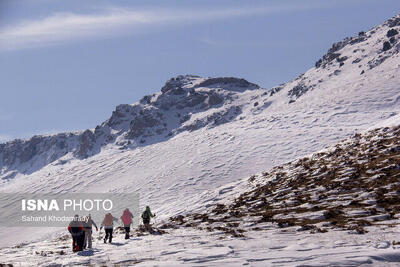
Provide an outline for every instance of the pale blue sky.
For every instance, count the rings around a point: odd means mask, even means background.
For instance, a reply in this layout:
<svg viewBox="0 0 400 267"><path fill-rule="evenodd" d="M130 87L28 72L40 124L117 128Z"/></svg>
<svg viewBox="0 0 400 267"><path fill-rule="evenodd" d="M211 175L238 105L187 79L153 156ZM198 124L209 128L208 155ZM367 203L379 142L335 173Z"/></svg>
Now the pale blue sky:
<svg viewBox="0 0 400 267"><path fill-rule="evenodd" d="M399 13L400 2L396 0L253 0L234 1L230 0L176 1L164 0L157 1L109 0L0 0L0 142L14 138L28 137L34 134L93 128L108 118L117 104L134 103L144 95L158 92L168 78L181 74L194 74L202 76L231 76L242 77L263 87L269 88L289 80L313 66L316 60L324 54L332 43L370 28Z"/></svg>

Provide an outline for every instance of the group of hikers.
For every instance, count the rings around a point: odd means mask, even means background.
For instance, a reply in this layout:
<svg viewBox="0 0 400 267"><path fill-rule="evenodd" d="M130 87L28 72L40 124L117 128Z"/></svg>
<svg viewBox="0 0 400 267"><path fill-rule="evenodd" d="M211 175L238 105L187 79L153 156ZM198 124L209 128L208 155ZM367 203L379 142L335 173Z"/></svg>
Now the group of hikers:
<svg viewBox="0 0 400 267"><path fill-rule="evenodd" d="M84 218L79 217L79 215L75 215L73 219L68 226L68 230L72 237L72 249L74 252L81 251L86 248L91 249L92 247L92 230L93 226L95 227L97 232L99 230L96 224L92 219L90 214ZM114 226L114 222L118 222L118 219L110 213L106 213L104 218L100 226L100 232L104 226L105 233L104 242L105 244L108 240L110 244L112 242ZM125 239L129 239L130 233L130 229L132 222L133 215L127 207L123 212L120 218L124 227L125 233ZM148 205L145 210L142 214L142 219L145 231L152 233L152 229L150 223L151 218L156 216L151 211Z"/></svg>

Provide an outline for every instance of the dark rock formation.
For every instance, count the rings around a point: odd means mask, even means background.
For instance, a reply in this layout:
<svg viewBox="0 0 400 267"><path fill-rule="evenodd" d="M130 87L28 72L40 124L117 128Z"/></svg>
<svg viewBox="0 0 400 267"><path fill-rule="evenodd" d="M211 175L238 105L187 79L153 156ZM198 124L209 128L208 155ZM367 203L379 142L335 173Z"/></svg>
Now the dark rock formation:
<svg viewBox="0 0 400 267"><path fill-rule="evenodd" d="M398 31L395 29L392 29L388 30L388 31L386 35L388 38L392 37L398 34Z"/></svg>
<svg viewBox="0 0 400 267"><path fill-rule="evenodd" d="M195 87L211 87L219 86L227 90L234 89L235 87L247 89L258 89L259 87L258 85L251 83L244 79L237 78L231 77L223 77L219 78L210 78L202 82Z"/></svg>
<svg viewBox="0 0 400 267"><path fill-rule="evenodd" d="M392 46L391 46L390 42L386 41L383 43L383 48L382 49L383 51L387 51L387 50L391 49Z"/></svg>

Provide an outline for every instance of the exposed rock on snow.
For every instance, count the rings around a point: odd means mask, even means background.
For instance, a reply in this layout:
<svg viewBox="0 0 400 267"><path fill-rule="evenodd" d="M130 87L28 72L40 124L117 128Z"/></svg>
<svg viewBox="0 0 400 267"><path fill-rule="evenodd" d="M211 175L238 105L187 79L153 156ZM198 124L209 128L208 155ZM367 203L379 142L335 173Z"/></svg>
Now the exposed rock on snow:
<svg viewBox="0 0 400 267"><path fill-rule="evenodd" d="M384 129L357 137L353 135L387 121L397 126L400 109L400 61L398 35L387 37L388 30L399 28L397 17L364 33L334 45L319 67L311 69L288 83L266 90L242 80L233 78L202 78L195 76L182 76L169 80L160 92L143 97L138 103L119 105L109 119L94 129L84 132L34 137L38 140L17 140L0 145L0 192L140 192L143 202L153 206L158 215L158 220L174 217L170 224L179 228L172 228L159 239L147 236L125 245L129 254L140 255L125 262L147 265L160 264L155 258L170 261L171 265L186 264L229 265L239 264L262 265L287 264L342 265L373 264L380 255L372 245L377 229L384 233L391 223L398 223L396 184L390 177L398 175L391 164L397 162L396 142L397 130ZM42 242L26 245L23 253L12 247L0 252L1 260L26 261L26 254L33 255L36 264L58 263L85 264L108 264L106 260L123 265L118 247L111 249L100 244L92 257L49 255L47 251L57 251L62 244L48 239ZM44 237L44 230L0 228L1 246ZM340 143L338 148L303 157L350 136L354 136L353 141ZM239 179L289 161L293 161L245 181ZM384 41L392 43L390 50L382 51ZM349 257L339 261L334 255L345 253ZM347 237L348 232L366 234ZM144 249L150 240L152 244L149 250ZM351 146L359 138L359 147ZM314 232L318 238L310 237L309 232Z"/></svg>
<svg viewBox="0 0 400 267"><path fill-rule="evenodd" d="M17 173L25 173L29 174L34 172L51 162L65 155L69 152L75 150L79 139L79 135L72 133L62 133L51 136L35 136L28 140L17 139L0 145L0 177L7 179L13 178Z"/></svg>
<svg viewBox="0 0 400 267"><path fill-rule="evenodd" d="M387 127L373 130L364 134L356 134L351 138L324 150L311 155L268 170L260 175L251 176L248 180L249 185L247 190L238 194L231 202L227 201L212 204L205 213L192 213L171 217L169 222L161 227L165 229L184 227L193 227L200 230L213 231L221 231L234 237L243 237L248 231L256 231L268 223L280 228L291 227L300 227L296 230L324 233L331 229L339 228L354 233L363 234L367 232L366 227L381 224L381 221L392 221L396 218L400 218L400 126L391 128Z"/></svg>
<svg viewBox="0 0 400 267"><path fill-rule="evenodd" d="M183 87L193 85L193 83L197 81L199 77L200 76L190 75L179 75L168 80L161 90L162 93L165 93L169 91L173 91L175 95L176 94L178 95L184 93Z"/></svg>
<svg viewBox="0 0 400 267"><path fill-rule="evenodd" d="M240 182L245 185L238 190L235 198L211 204L205 213L194 209L189 213L172 216L168 221L153 225L153 234L147 233L142 226L132 229L129 240L125 240L123 227L116 227L114 234L114 244L103 244L104 233L100 233L94 241L94 248L73 254L69 246L71 237L60 233L59 237L39 242L27 243L0 250L0 265L9 263L20 266L78 265L114 265L118 266L185 265L229 266L238 264L267 266L274 265L296 266L300 265L315 266L355 266L364 265L379 266L385 263L397 264L399 260L391 251L399 249L398 234L395 227L399 222L400 212L399 180L400 176L400 126L392 128L387 127L356 135L333 146L311 155L271 169L259 175L254 175ZM235 190L232 185L215 189L222 194L229 190ZM26 263L27 254L31 262Z"/></svg>
<svg viewBox="0 0 400 267"><path fill-rule="evenodd" d="M244 79L241 79L233 77L224 77L220 78L210 78L205 80L197 85L197 87L221 88L222 88L226 90L237 90L242 91L250 89L259 89L259 86L255 84L249 82Z"/></svg>
<svg viewBox="0 0 400 267"><path fill-rule="evenodd" d="M94 149L95 141L95 136L91 130L85 130L79 137L79 141L78 150L76 151L76 155L80 158L87 158L93 150Z"/></svg>
<svg viewBox="0 0 400 267"><path fill-rule="evenodd" d="M146 96L137 103L131 105L127 104L118 105L110 118L102 124L96 127L94 131L88 130L79 133L66 133L50 136L35 136L28 140L17 140L0 145L0 177L7 179L15 177L18 173L29 174L58 159L70 153L78 159L84 159L100 152L103 147L109 144L115 144L123 149L134 148L145 143L146 138L158 136L158 140L167 139L181 132L197 130L208 125L213 126L228 122L236 118L240 113L241 107L230 105L233 99L238 97L237 95L247 90L261 89L258 86L243 79L233 78L202 78L191 75L181 75L167 81L158 94ZM192 114L204 112L213 108L212 113L207 113L189 122ZM25 162L27 166L22 166ZM179 114L176 118L175 114Z"/></svg>
<svg viewBox="0 0 400 267"><path fill-rule="evenodd" d="M139 102L131 105L125 104L117 106L111 117L93 131L89 130L76 133L66 133L50 136L36 136L29 140L17 140L0 145L0 178L11 177L20 174L29 174L54 161L69 154L80 159L86 158L98 153L107 145L113 144L122 149L129 149L144 145L144 140L154 139L149 144L167 139L186 130L194 130L213 125L217 125L235 120L240 112L232 112L234 108L232 102L241 97L248 90L263 91L259 86L243 79L231 77L209 78L203 78L193 75L181 75L168 80L162 88L161 92L143 97ZM326 55L316 63L316 67L301 75L292 81L270 90L270 97L275 97L278 92L286 91L286 103L293 103L299 98L315 90L323 90L329 85L329 81L334 82L333 76L338 76L342 80L353 80L353 73L363 74L377 67L390 58L397 56L400 49L398 42L399 21L400 16L397 16L366 32L360 32L358 36L346 38L342 41L333 44ZM258 110L268 108L273 102L268 100L268 105L260 105ZM243 109L240 105L237 109Z"/></svg>

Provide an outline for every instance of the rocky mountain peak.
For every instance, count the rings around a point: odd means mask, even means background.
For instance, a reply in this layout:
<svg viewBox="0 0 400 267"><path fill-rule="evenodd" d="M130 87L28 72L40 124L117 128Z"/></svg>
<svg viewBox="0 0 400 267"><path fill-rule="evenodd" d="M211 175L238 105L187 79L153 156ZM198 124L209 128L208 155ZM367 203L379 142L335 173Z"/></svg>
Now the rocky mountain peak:
<svg viewBox="0 0 400 267"><path fill-rule="evenodd" d="M198 76L192 75L180 75L176 77L174 77L169 79L161 89L162 94L163 93L167 93L167 92L175 94L180 94L184 92L182 88L192 87L195 82L200 80L202 79Z"/></svg>
<svg viewBox="0 0 400 267"><path fill-rule="evenodd" d="M207 126L212 127L228 122L236 118L241 112L241 107L231 104L236 94L249 90L259 89L259 86L242 79L230 77L212 78L204 78L193 75L180 75L168 80L162 88L161 92L143 97L139 102L132 104L122 104L117 106L110 118L95 128L75 133L64 133L48 136L36 136L28 140L16 140L0 145L0 177L7 180L13 178L20 173L28 174L37 170L50 163L58 160L62 165L69 160L59 160L65 157L84 159L100 152L103 147L109 144L114 144L117 149L130 149L169 138L184 131L193 131ZM203 115L198 115L211 109L213 110ZM196 113L196 119L192 118Z"/></svg>
<svg viewBox="0 0 400 267"><path fill-rule="evenodd" d="M310 91L315 90L329 90L329 84L340 84L344 80L352 81L361 77L376 77L378 67L388 59L399 55L400 47L400 15L390 19L384 23L366 32L361 32L356 36L347 38L332 45L327 54L318 61L315 67L291 81L268 91L250 92L261 88L257 85L240 78L229 77L205 78L193 75L182 75L169 79L158 93L146 96L136 103L118 105L110 118L94 129L73 133L65 133L49 136L37 136L27 140L17 140L0 145L0 178L13 178L16 174L33 172L54 161L59 162L73 158L83 159L100 152L105 146L110 145L117 149L129 149L166 140L184 131L193 131L207 127L215 127L239 118L245 109L260 111L267 108L277 99L276 103L280 104L286 102L292 103Z"/></svg>
<svg viewBox="0 0 400 267"><path fill-rule="evenodd" d="M231 77L203 78L193 75L179 75L168 80L162 88L161 92L165 94L170 94L179 95L191 90L192 89L204 87L209 88L218 88L230 91L240 91L256 89L260 88L257 84L251 83L246 80L242 78Z"/></svg>
<svg viewBox="0 0 400 267"><path fill-rule="evenodd" d="M224 104L229 105L236 94L248 90L260 89L260 87L243 79L230 77L212 78L204 78L192 75L179 75L179 76L169 79L161 89L161 93L157 93L143 97L139 102L131 105L118 105L111 118L102 126L109 126L113 131L117 130L120 136L124 131L123 137L130 140L135 139L140 137L140 142L144 143L147 138L157 135L162 135L171 136L186 130L195 130L210 124L216 119L226 116L232 112L225 109L233 109L230 107L223 108ZM187 123L191 118L193 114L197 114L205 111L211 108L218 109L222 108L223 110L210 115L206 118L196 120L194 124L188 125ZM229 119L219 120L219 123L226 122L236 117L240 108L233 107L235 115L230 114Z"/></svg>

